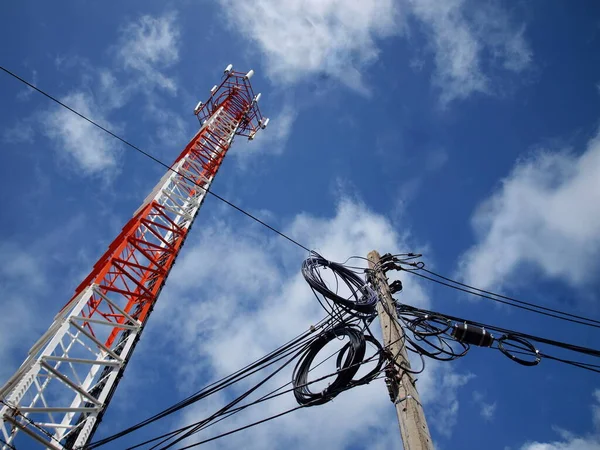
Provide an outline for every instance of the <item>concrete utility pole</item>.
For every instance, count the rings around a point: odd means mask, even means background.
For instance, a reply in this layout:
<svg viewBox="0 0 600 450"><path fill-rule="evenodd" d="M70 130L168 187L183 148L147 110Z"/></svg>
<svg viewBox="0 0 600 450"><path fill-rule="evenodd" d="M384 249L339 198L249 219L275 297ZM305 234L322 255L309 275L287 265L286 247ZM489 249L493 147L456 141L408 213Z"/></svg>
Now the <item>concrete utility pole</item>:
<svg viewBox="0 0 600 450"><path fill-rule="evenodd" d="M433 450L433 446L423 409L412 375L406 371L402 371L397 365L392 370L388 371L386 381L390 393L390 397L396 408L403 444L404 450ZM384 346L388 348L395 362L399 365L410 369L410 363L407 357L407 353L404 343L404 331L397 321L397 316L395 307L386 277L380 266L380 256L377 251L373 251L368 254L369 266L373 271L373 281L382 300L377 303L377 310L381 323Z"/></svg>

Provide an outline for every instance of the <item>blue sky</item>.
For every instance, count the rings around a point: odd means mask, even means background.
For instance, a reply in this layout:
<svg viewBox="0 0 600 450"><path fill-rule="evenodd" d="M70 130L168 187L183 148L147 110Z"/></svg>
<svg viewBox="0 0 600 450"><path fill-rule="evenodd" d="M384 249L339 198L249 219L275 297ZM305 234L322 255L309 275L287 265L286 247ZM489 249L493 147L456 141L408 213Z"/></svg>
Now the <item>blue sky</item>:
<svg viewBox="0 0 600 450"><path fill-rule="evenodd" d="M433 270L545 305L600 318L598 271L600 264L600 8L596 2L537 1L329 0L221 0L168 2L65 2L59 5L27 2L1 4L2 64L165 161L172 162L197 129L192 107L206 96L229 62L240 70L255 69L254 90L262 93L261 110L272 119L267 129L251 144L237 139L212 189L334 260L369 252L419 251ZM161 175L163 169L3 74L0 78L1 207L0 224L0 379L7 378ZM97 435L107 435L189 394L210 380L229 373L284 342L322 316L298 270L306 254L210 197L205 203ZM545 360L535 368L520 367L492 350L473 349L463 360L430 364L418 383L437 448L539 450L600 448L600 387L596 375ZM218 448L398 448L398 429L383 381L345 393L329 404L304 411L219 441ZM597 332L470 298L406 278L402 301L518 330L597 348ZM140 436L174 427L214 410L222 398L214 398ZM291 396L228 423L223 429L259 419L293 405Z"/></svg>

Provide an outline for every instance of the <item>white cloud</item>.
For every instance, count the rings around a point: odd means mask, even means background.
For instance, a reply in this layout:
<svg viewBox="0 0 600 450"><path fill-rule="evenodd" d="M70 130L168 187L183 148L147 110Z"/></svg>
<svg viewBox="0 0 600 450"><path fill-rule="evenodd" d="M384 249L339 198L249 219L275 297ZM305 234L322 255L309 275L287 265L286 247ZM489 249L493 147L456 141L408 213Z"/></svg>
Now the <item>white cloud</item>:
<svg viewBox="0 0 600 450"><path fill-rule="evenodd" d="M56 106L45 115L42 121L44 132L48 137L54 140L57 151L85 175L92 175L99 174L107 176L114 176L120 151L116 140L93 125L64 108ZM115 126L107 122L91 94L83 91L75 91L62 98L63 102L83 115L91 118L108 129L115 130Z"/></svg>
<svg viewBox="0 0 600 450"><path fill-rule="evenodd" d="M26 101L29 100L34 91L35 90L27 86L21 91L17 93L17 99L22 101ZM38 78L37 77L37 72L36 70L32 70L31 79L33 85L37 85Z"/></svg>
<svg viewBox="0 0 600 450"><path fill-rule="evenodd" d="M476 405L480 408L480 415L487 421L491 421L495 414L497 406L496 402L490 403L485 400L485 395L477 391L473 392L473 400Z"/></svg>
<svg viewBox="0 0 600 450"><path fill-rule="evenodd" d="M138 21L131 23L123 29L117 53L119 60L124 68L137 71L143 81L149 84L158 86L168 91L174 92L177 88L175 80L164 75L162 71L178 62L179 58L178 48L180 33L176 23L176 15L171 12L160 17L142 16Z"/></svg>
<svg viewBox="0 0 600 450"><path fill-rule="evenodd" d="M586 151L580 155L566 152L539 151L529 158L519 161L509 176L503 180L499 189L477 209L472 221L479 241L463 255L460 264L460 273L467 282L485 288L496 287L508 283L519 267L526 266L537 268L546 276L560 278L573 285L583 285L596 275L598 259L600 255L600 203L598 195L600 191L600 134L589 142Z"/></svg>
<svg viewBox="0 0 600 450"><path fill-rule="evenodd" d="M408 0L414 15L423 25L435 56L436 71L434 75L434 82L441 91L441 104L446 105L454 100L463 99L475 93L493 93L489 73L484 69L485 64L495 70L500 67L512 72L521 72L530 65L532 53L524 37L524 27L513 25L508 16L499 6L470 4L468 9L465 0L449 0L442 2L431 0Z"/></svg>
<svg viewBox="0 0 600 450"><path fill-rule="evenodd" d="M492 4L468 4L463 0L450 0L442 2L431 0L370 0L366 1L322 0L297 0L282 2L275 0L262 0L252 3L241 0L221 0L226 16L233 27L258 46L265 58L267 70L272 80L285 84L294 83L312 75L325 74L364 94L370 90L363 79L362 70L376 60L380 51L376 41L392 36L403 34L406 28L404 18L409 16L415 18L424 31L435 58L434 82L441 91L441 101L444 106L456 99L463 99L474 93L493 93L494 89L490 82L490 71L500 69L515 73L521 72L530 65L532 53L524 36L525 26L513 23L507 12ZM411 67L421 68L424 64L413 59Z"/></svg>
<svg viewBox="0 0 600 450"><path fill-rule="evenodd" d="M459 404L458 395L458 390L465 385L475 376L470 373L461 374L453 371L452 363L427 360L426 362L428 370L419 376L419 387L422 401L426 406L427 419L430 425L434 427L440 435L447 437L451 436L452 432L458 421Z"/></svg>
<svg viewBox="0 0 600 450"><path fill-rule="evenodd" d="M558 430L563 440L547 443L543 443L532 441L523 445L520 450L600 450L600 390L596 390L593 394L594 402L591 407L592 411L592 417L594 425L594 432L585 436L577 436L569 432L562 430Z"/></svg>
<svg viewBox="0 0 600 450"><path fill-rule="evenodd" d="M236 156L239 163L240 167L245 168L251 163L251 159L260 154L265 155L280 155L284 151L289 138L292 132L292 128L297 116L297 111L290 101L285 101L278 111L269 111L268 116L270 120L267 128L258 132L254 140L249 141L245 138L239 138L230 150L231 154Z"/></svg>
<svg viewBox="0 0 600 450"><path fill-rule="evenodd" d="M292 249L289 243L275 236L265 235L254 228L235 229L226 221L213 221L212 225L203 227L197 243L188 244L175 267L156 311L148 339L164 340L166 335L180 344L174 347L181 350L172 366L179 368L179 386L183 394L189 392L190 385L197 386L232 372L263 355L320 320L324 314L299 272L304 253ZM388 425L397 421L383 381L378 381L344 393L328 404L296 413L216 442L214 448L317 448L342 449L353 443L366 442L369 448L377 448L398 439L398 429ZM342 200L334 217L323 218L305 214L297 215L283 231L332 259L343 260L352 255L364 256L372 249L395 252L410 249L409 235L399 235L386 218L374 213L356 201ZM432 364L417 382L427 407L450 430L456 423L458 404L457 390L471 377L453 373L451 365ZM290 394L225 421L210 434L234 428L295 406L295 398ZM201 402L187 412L183 422L187 423L214 412L225 399L216 396L207 402ZM404 290L413 305L429 306L428 295L413 277L404 280ZM271 387L290 381L290 371L276 378ZM443 395L437 395L439 385L444 386Z"/></svg>
<svg viewBox="0 0 600 450"><path fill-rule="evenodd" d="M326 74L359 91L366 92L361 73L363 67L377 59L379 51L375 43L377 39L400 33L402 28L398 15L398 10L393 0L293 0L289 1L263 0L252 2L241 0L220 0L226 15L233 27L258 45L266 60L268 73L272 79L285 84L296 82L304 77L319 74Z"/></svg>
<svg viewBox="0 0 600 450"><path fill-rule="evenodd" d="M492 420L496 410L497 405L494 401L494 403L487 403L483 402L481 406L481 414L483 418L489 421Z"/></svg>
<svg viewBox="0 0 600 450"><path fill-rule="evenodd" d="M83 216L76 215L60 227L28 240L28 245L20 245L13 241L0 241L0 289L2 293L0 297L0 359L0 387L10 377L27 355L28 347L38 339L57 311L48 310L48 304L57 305L52 300L60 283L53 280L50 271L54 267L63 267L60 254L73 234L83 226ZM61 280L70 278L68 271L61 271Z"/></svg>

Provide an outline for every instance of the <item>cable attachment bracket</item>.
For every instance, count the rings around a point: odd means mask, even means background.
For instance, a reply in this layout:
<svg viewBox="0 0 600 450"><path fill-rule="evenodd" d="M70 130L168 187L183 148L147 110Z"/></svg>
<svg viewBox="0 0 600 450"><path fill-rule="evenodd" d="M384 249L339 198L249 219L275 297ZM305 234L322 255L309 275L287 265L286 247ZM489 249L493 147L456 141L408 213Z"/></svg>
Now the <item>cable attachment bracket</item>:
<svg viewBox="0 0 600 450"><path fill-rule="evenodd" d="M399 280L395 280L389 285L390 291L390 292L392 295L401 291L402 291L403 287L403 285L401 281Z"/></svg>

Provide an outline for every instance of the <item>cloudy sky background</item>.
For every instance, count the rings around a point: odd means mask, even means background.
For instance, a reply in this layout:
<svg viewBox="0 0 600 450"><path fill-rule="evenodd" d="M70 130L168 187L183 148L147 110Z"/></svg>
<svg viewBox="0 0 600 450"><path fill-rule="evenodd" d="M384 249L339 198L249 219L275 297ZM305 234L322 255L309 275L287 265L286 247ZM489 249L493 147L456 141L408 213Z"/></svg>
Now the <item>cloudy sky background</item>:
<svg viewBox="0 0 600 450"><path fill-rule="evenodd" d="M109 4L74 2L51 6L27 2L1 5L2 64L139 146L170 163L198 128L192 111L231 62L239 70L255 69L254 89L263 92L261 110L272 119L267 130L252 143L237 140L212 188L330 259L341 260L376 249L382 252L419 251L430 268L477 285L595 318L600 317L600 128L600 9L594 1L566 2L335 0L224 0ZM159 178L163 169L3 74L0 78L0 180L2 187L0 226L0 380L6 379ZM101 437L136 422L263 355L320 320L322 312L298 271L306 253L209 197L205 203L97 435ZM473 349L464 359L449 363L430 363L418 382L436 448L553 450L600 449L600 387L596 375L545 360L536 368L520 367L493 350ZM302 411L213 443L213 448L400 448L394 412L382 380L340 395L334 402ZM401 301L502 326L596 348L598 332L470 298L407 277ZM212 413L233 391L201 403L130 439L130 443ZM247 411L201 435L207 437L294 406L291 395ZM288 372L275 381L287 382Z"/></svg>

